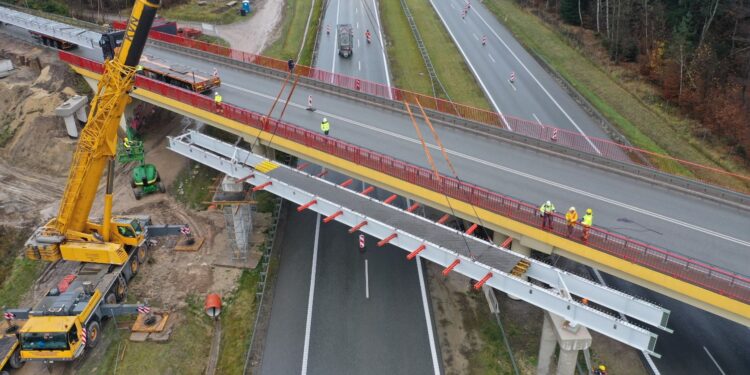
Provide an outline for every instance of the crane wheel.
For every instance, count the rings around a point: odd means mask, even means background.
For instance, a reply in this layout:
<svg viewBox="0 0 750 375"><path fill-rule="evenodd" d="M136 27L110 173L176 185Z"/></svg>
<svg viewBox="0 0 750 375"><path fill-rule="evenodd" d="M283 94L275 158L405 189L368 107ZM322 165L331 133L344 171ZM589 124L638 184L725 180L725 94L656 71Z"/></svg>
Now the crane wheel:
<svg viewBox="0 0 750 375"><path fill-rule="evenodd" d="M123 279L119 279L119 277L117 283L114 289L114 293L116 300L117 304L125 300L127 293L127 287L126 283Z"/></svg>
<svg viewBox="0 0 750 375"><path fill-rule="evenodd" d="M108 304L114 304L118 303L117 298L113 292L109 293L108 293L104 300L105 303Z"/></svg>
<svg viewBox="0 0 750 375"><path fill-rule="evenodd" d="M10 373L6 371L0 371L0 375L10 375Z"/></svg>
<svg viewBox="0 0 750 375"><path fill-rule="evenodd" d="M139 268L139 263L138 259L131 259L130 266L131 274L133 278L138 272ZM136 256L135 258L137 258L137 253Z"/></svg>
<svg viewBox="0 0 750 375"><path fill-rule="evenodd" d="M98 321L92 320L87 326L87 335L86 346L89 348L94 348L98 345L100 333L100 325Z"/></svg>
<svg viewBox="0 0 750 375"><path fill-rule="evenodd" d="M166 192L166 189L163 183L161 182L159 182L158 185L159 192L164 193Z"/></svg>
<svg viewBox="0 0 750 375"><path fill-rule="evenodd" d="M14 353L11 356L8 362L9 367L13 368L14 369L18 369L22 367L23 365L23 361L20 356L20 350L16 349Z"/></svg>
<svg viewBox="0 0 750 375"><path fill-rule="evenodd" d="M143 245L138 247L136 256L137 258L138 263L143 264L146 260L147 254L147 250L145 245Z"/></svg>

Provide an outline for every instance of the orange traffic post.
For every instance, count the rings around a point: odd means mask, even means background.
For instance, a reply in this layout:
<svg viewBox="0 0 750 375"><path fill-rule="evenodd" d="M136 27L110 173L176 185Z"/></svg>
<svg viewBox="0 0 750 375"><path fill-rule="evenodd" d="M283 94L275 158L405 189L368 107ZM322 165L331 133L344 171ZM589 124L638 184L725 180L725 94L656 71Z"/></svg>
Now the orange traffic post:
<svg viewBox="0 0 750 375"><path fill-rule="evenodd" d="M450 215L449 214L445 214L436 222L439 224L444 224L450 217Z"/></svg>
<svg viewBox="0 0 750 375"><path fill-rule="evenodd" d="M381 247L387 244L392 240L397 237L397 233L394 233L390 235L377 243L377 247Z"/></svg>
<svg viewBox="0 0 750 375"><path fill-rule="evenodd" d="M423 244L416 249L407 255L407 260L411 260L414 258L427 247Z"/></svg>
<svg viewBox="0 0 750 375"><path fill-rule="evenodd" d="M478 224L474 223L465 233L468 235L474 234L472 233L478 228Z"/></svg>
<svg viewBox="0 0 750 375"><path fill-rule="evenodd" d="M394 194L388 197L388 198L384 200L384 203L389 204L394 201L397 197L397 196L398 195Z"/></svg>
<svg viewBox="0 0 750 375"><path fill-rule="evenodd" d="M418 208L420 206L419 203L413 203L407 210L407 212L412 212Z"/></svg>
<svg viewBox="0 0 750 375"><path fill-rule="evenodd" d="M297 210L298 212L302 212L304 210L317 203L317 200L315 199L312 200L298 207Z"/></svg>
<svg viewBox="0 0 750 375"><path fill-rule="evenodd" d="M337 217L343 214L343 211L339 210L323 219L324 224L325 223L328 223L333 220Z"/></svg>
<svg viewBox="0 0 750 375"><path fill-rule="evenodd" d="M304 170L308 165L309 167L309 163L305 162L303 163L296 168L299 170Z"/></svg>
<svg viewBox="0 0 750 375"><path fill-rule="evenodd" d="M505 241L502 242L501 247L506 248L512 243L513 239L512 237L508 237Z"/></svg>
<svg viewBox="0 0 750 375"><path fill-rule="evenodd" d="M368 186L370 187L365 188L361 193L365 195L369 195L375 188L372 186Z"/></svg>
<svg viewBox="0 0 750 375"><path fill-rule="evenodd" d="M353 183L353 179L351 178L347 180L340 184L341 185L339 186L346 187L352 184Z"/></svg>
<svg viewBox="0 0 750 375"><path fill-rule="evenodd" d="M479 290L482 286L484 284L494 275L490 272L487 274L480 280L476 283L474 284L474 288L475 290Z"/></svg>
<svg viewBox="0 0 750 375"><path fill-rule="evenodd" d="M267 187L273 184L271 183L273 182L269 181L267 182L262 184L254 187L252 190L254 192L258 191L263 190Z"/></svg>
<svg viewBox="0 0 750 375"><path fill-rule="evenodd" d="M349 229L348 233L353 233L357 231L366 225L367 225L367 221L366 220L361 222L360 223Z"/></svg>
<svg viewBox="0 0 750 375"><path fill-rule="evenodd" d="M446 276L460 263L460 259L457 259L442 271L443 275Z"/></svg>

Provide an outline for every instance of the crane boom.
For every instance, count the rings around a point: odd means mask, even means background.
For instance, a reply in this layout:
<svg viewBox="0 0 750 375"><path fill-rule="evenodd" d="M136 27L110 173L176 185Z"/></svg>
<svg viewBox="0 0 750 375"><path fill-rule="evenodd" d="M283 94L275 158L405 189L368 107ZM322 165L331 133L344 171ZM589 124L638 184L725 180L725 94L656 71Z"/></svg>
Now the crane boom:
<svg viewBox="0 0 750 375"><path fill-rule="evenodd" d="M75 260L118 264L122 254L114 256L110 253L122 252L122 244L109 243L112 200L112 161L116 151L119 120L131 99L129 94L134 82L135 70L145 46L160 0L136 0L125 33L123 42L114 58L104 62L105 70L98 84L95 96L92 100L89 120L82 131L73 159L57 217L38 229L26 243L26 253L30 258L54 261L58 259ZM105 201L102 225L91 223L88 220L103 172L109 164L110 168ZM76 251L76 241L104 243L99 248L99 256L86 245L87 255Z"/></svg>

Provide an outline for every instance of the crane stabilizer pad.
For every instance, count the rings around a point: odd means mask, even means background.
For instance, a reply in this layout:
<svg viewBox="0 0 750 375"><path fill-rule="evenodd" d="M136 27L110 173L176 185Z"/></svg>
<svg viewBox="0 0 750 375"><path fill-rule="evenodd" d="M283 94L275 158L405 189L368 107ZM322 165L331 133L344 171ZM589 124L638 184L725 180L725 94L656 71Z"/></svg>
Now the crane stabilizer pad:
<svg viewBox="0 0 750 375"><path fill-rule="evenodd" d="M150 314L138 314L138 315L131 329L132 332L155 333L161 332L165 329L169 316L169 314L165 312L153 312ZM156 320L154 324L148 325L146 324L147 316L152 315Z"/></svg>
<svg viewBox="0 0 750 375"><path fill-rule="evenodd" d="M201 247L205 240L203 237L194 236L191 244L188 239L183 239L178 242L174 247L174 251L182 251L191 252L198 251Z"/></svg>

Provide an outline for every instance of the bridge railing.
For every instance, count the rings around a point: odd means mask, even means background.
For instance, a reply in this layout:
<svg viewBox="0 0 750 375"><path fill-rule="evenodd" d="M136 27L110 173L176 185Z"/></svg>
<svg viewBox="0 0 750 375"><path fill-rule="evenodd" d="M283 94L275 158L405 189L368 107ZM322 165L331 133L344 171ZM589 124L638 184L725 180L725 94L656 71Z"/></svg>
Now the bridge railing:
<svg viewBox="0 0 750 375"><path fill-rule="evenodd" d="M380 97L400 101L406 100L413 103L417 100L426 108L490 126L507 130L532 138L554 143L580 151L604 157L612 160L637 164L649 168L697 180L712 185L743 193L750 193L750 176L733 173L717 168L710 167L610 141L605 139L584 136L578 133L511 116L466 105L385 85L298 64L294 70L303 76L319 81ZM229 58L234 60L282 71L288 71L287 62L260 55L248 53L201 41L152 31L150 37L154 39ZM125 22L116 23L112 26L123 29Z"/></svg>
<svg viewBox="0 0 750 375"><path fill-rule="evenodd" d="M264 115L224 103L222 116L257 129L272 133L276 137L280 137L378 171L526 224L541 227L541 219L535 206L489 190L445 176L436 176L431 170L413 165L407 162L293 125L271 119L266 121ZM670 252L601 228L593 227L586 245L592 248L743 302L750 303L750 278L721 269L703 262ZM215 112L216 108L211 98L138 75L135 82L137 87L177 100L203 110ZM66 52L60 51L61 60L94 72L102 73L103 69L101 64ZM553 234L563 237L567 236L567 228L564 216L555 214ZM582 228L577 225L570 240L580 242Z"/></svg>

